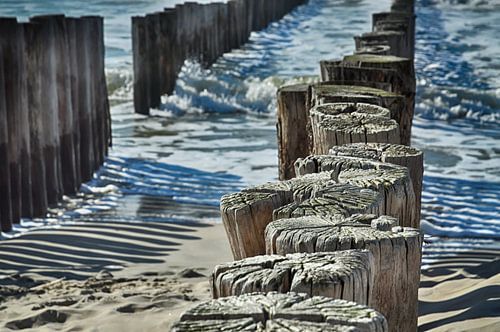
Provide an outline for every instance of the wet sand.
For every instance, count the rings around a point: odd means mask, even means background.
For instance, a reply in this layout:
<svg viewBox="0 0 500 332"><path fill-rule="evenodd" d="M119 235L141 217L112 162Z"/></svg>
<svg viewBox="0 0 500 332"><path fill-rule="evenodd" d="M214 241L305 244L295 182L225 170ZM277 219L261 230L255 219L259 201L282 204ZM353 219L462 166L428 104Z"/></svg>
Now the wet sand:
<svg viewBox="0 0 500 332"><path fill-rule="evenodd" d="M185 309L199 301L210 298L208 275L217 263L231 260L230 250L222 225L200 224L136 223L87 223L33 231L15 239L0 242L0 265L3 278L0 282L0 330L57 331L166 331ZM500 331L500 299L500 262L496 251L477 250L452 257L439 259L423 272L420 293L420 330L445 331Z"/></svg>

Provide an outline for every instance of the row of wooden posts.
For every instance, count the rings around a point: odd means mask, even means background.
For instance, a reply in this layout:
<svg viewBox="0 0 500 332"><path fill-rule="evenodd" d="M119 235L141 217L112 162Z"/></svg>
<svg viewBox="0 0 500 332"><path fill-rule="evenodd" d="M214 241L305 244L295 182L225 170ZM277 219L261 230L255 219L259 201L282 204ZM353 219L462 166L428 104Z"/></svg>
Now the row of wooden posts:
<svg viewBox="0 0 500 332"><path fill-rule="evenodd" d="M189 59L195 59L205 66L211 65L222 55L232 49L238 48L248 41L251 32L263 29L270 23L280 19L294 8L307 2L307 0L231 0L225 3L218 2L207 4L200 4L193 2L188 2L164 9L164 11L132 18L132 32L134 75L134 107L136 113L149 114L150 108L158 108L161 103L161 95L171 94L174 90L177 77L185 61Z"/></svg>
<svg viewBox="0 0 500 332"><path fill-rule="evenodd" d="M77 18L54 15L33 17L27 23L20 23L14 18L0 18L0 222L2 231L12 230L12 225L19 222L21 217L39 217L45 215L49 206L58 203L64 194L74 194L83 182L88 181L103 162L111 142L111 126L104 66L103 18L93 16Z"/></svg>
<svg viewBox="0 0 500 332"><path fill-rule="evenodd" d="M213 272L210 283L214 300L201 303L184 313L174 327L174 331L240 329L278 331L301 330L314 331L347 330L351 327L361 331L416 331L422 238L419 228L423 164L422 152L410 146L415 90L415 76L413 67L415 20L413 0L394 1L391 12L373 14L373 31L355 38L356 53L339 60L321 61L322 82L318 84L285 86L278 91L278 128L280 181L247 188L221 198L221 214L235 261L218 265Z"/></svg>

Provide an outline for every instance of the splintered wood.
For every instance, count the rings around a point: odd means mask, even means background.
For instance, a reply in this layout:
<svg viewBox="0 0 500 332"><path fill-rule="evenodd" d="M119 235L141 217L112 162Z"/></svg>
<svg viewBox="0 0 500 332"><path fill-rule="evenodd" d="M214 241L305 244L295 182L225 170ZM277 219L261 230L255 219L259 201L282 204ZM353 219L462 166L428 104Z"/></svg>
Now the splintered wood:
<svg viewBox="0 0 500 332"><path fill-rule="evenodd" d="M290 293L284 294L272 292L266 294L258 293L227 297L201 303L185 312L173 327L173 331L231 331L235 330L254 331L372 331L382 332L388 331L387 323L384 317L376 311L359 304L343 300L336 300L326 297L317 296L310 298L305 294Z"/></svg>
<svg viewBox="0 0 500 332"><path fill-rule="evenodd" d="M216 266L211 278L212 296L216 298L247 293L276 291L282 293L291 292L304 293L310 296L325 296L333 298L354 301L359 304L368 304L371 299L371 293L373 286L373 277L372 272L375 264L372 254L366 250L348 250L328 253L300 253L283 256L278 255L258 256Z"/></svg>
<svg viewBox="0 0 500 332"><path fill-rule="evenodd" d="M403 166L408 168L409 174L414 188L415 200L417 216L417 220L420 220L421 199L423 178L423 152L415 148L401 145L378 143L370 143L366 144L360 143L332 147L328 154L339 156L348 156L369 159ZM309 158L315 158L313 155Z"/></svg>
<svg viewBox="0 0 500 332"><path fill-rule="evenodd" d="M345 156L325 155L314 155L302 159L298 159L295 165L296 172L299 176L307 174L328 171L333 171L332 176L340 183L347 183L376 191L380 194L384 205L383 213L399 218L400 226L418 228L420 224L420 211L416 206L418 201L414 192L414 187L408 168L389 163L373 161L362 158Z"/></svg>
<svg viewBox="0 0 500 332"><path fill-rule="evenodd" d="M396 327L401 331L415 331L417 326L417 301L420 276L420 267L422 238L418 230L411 228L393 227L398 224L396 219L385 216L377 218L373 215L356 215L349 218L332 219L309 217L283 219L270 223L266 230L266 250L269 255L273 254L282 255L300 252L327 252L352 249L368 249L375 257L373 293L369 306L379 311L387 318L390 327Z"/></svg>
<svg viewBox="0 0 500 332"><path fill-rule="evenodd" d="M246 189L242 192L223 196L221 200L221 212L223 221L235 259L239 259L265 253L262 236L265 228L272 220L302 216L321 216L327 218L346 217L355 213L372 213L378 215L389 215L398 218L398 224L402 226L417 227L419 223L415 209L415 198L411 181L407 169L401 166L373 161L360 158L327 156L324 161L316 162L314 158L322 158L318 156L305 159L297 163L297 173L304 175L290 180L272 183ZM317 165L323 168L318 169Z"/></svg>

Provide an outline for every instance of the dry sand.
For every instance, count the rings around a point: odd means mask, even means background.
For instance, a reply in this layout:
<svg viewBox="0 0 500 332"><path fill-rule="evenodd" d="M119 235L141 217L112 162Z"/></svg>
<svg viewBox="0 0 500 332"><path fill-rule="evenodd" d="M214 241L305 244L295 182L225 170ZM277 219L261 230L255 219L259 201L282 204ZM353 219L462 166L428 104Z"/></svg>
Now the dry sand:
<svg viewBox="0 0 500 332"><path fill-rule="evenodd" d="M199 301L210 298L207 276L217 263L231 260L230 251L222 225L183 225L163 223L132 224L128 223L88 223L30 232L18 238L0 242L0 273L4 276L0 283L0 332L21 329L28 331L167 331L183 310ZM499 307L500 287L500 262L494 259L499 252L471 252L459 257L440 260L423 273L420 294L420 329L440 331L500 331Z"/></svg>
<svg viewBox="0 0 500 332"><path fill-rule="evenodd" d="M180 313L197 301L210 298L208 275L216 264L231 259L230 252L223 228L219 225L202 225L198 224L184 225L160 223L134 224L126 223L87 223L83 225L64 226L56 229L38 230L15 239L0 242L0 273L5 276L0 282L0 332L20 329L31 331L168 331L171 324L179 317ZM125 266L120 271L117 266Z"/></svg>

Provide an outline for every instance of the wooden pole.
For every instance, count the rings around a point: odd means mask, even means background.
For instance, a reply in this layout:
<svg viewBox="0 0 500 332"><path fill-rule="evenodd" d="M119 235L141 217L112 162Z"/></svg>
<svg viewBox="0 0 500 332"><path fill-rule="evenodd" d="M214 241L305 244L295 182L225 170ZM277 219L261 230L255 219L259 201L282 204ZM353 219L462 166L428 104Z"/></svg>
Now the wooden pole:
<svg viewBox="0 0 500 332"><path fill-rule="evenodd" d="M45 152L47 148L48 141L44 126L44 117L45 113L42 107L42 99L44 95L42 69L42 64L41 59L46 43L43 32L38 23L24 23L26 64L28 90L27 99L29 113L30 151L32 189L33 217L41 217L45 215L48 207L46 171L45 162Z"/></svg>
<svg viewBox="0 0 500 332"><path fill-rule="evenodd" d="M19 40L17 39L18 31L18 24L15 18L0 18L0 33L3 52L3 61L5 88L5 105L7 113L8 150L9 158L11 195L10 197L11 203L12 223L19 223L21 215L22 205L22 176L21 153L21 119L22 97L20 94L22 87L19 62L20 50Z"/></svg>
<svg viewBox="0 0 500 332"><path fill-rule="evenodd" d="M148 77L149 81L149 108L158 108L161 103L161 94L160 87L161 89L159 61L159 37L158 39L160 28L160 16L156 14L148 14L145 19L146 40L148 56L147 61L149 68L149 73Z"/></svg>
<svg viewBox="0 0 500 332"><path fill-rule="evenodd" d="M330 103L316 106L310 110L310 115L314 146L313 147L313 153L318 154L326 154L331 147L351 143L363 142L399 143L399 127L396 121L389 118L390 114L389 110L379 106L361 103Z"/></svg>
<svg viewBox="0 0 500 332"><path fill-rule="evenodd" d="M265 227L273 220L302 216L313 215L329 218L345 217L355 213L371 213L377 215L385 214L396 217L402 226L418 227L419 223L415 209L415 198L411 181L408 171L405 167L384 163L379 163L359 158L337 158L332 162L316 162L321 168L311 167L314 163L303 162L304 166L298 165L298 174L306 174L300 177L285 181L272 183L246 189L238 193L223 196L221 200L221 214L226 231L235 259L240 259L263 254L264 250L262 237ZM327 160L332 160L330 155Z"/></svg>
<svg viewBox="0 0 500 332"><path fill-rule="evenodd" d="M75 164L75 171L74 175L75 187L78 191L82 182L82 166L80 146L81 142L80 127L80 101L79 80L80 80L78 67L79 69L78 59L79 47L80 43L78 41L77 29L78 23L76 18L66 18L66 24L68 40L68 54L70 74L69 81L71 92L71 108L73 112L72 115L71 131L73 143L73 156Z"/></svg>
<svg viewBox="0 0 500 332"><path fill-rule="evenodd" d="M92 41L95 36L91 36L91 29L89 24L89 20L79 19L76 22L76 35L81 44L77 53L78 98L78 112L80 128L80 148L81 174L81 178L83 182L89 181L92 177L95 165L94 143L92 116L92 109L93 105L92 84L91 66L92 62L91 56L93 51L92 46Z"/></svg>
<svg viewBox="0 0 500 332"><path fill-rule="evenodd" d="M382 162L386 162L402 166L407 167L412 182L415 195L416 206L415 210L417 214L416 219L420 221L421 200L423 177L423 155L422 151L412 147L401 145L378 143L358 143L332 147L328 153L335 156L347 156L375 160ZM300 160L299 164L305 162ZM315 158L313 155L311 158Z"/></svg>
<svg viewBox="0 0 500 332"><path fill-rule="evenodd" d="M90 55L91 98L92 104L91 112L92 132L94 136L93 142L94 158L94 162L93 171L98 170L103 163L106 155L109 142L110 133L107 128L109 121L109 109L105 76L104 69L104 56L103 33L103 18L95 16L81 17L88 23L91 35L95 37L90 41L91 50Z"/></svg>
<svg viewBox="0 0 500 332"><path fill-rule="evenodd" d="M174 324L172 331L180 332L185 331L309 331L313 332L326 331L343 331L352 330L384 332L388 331L387 323L384 317L373 309L352 302L317 296L310 298L305 294L288 293L284 294L271 292L266 294L259 293L234 296L203 302L189 309L181 315L180 320Z"/></svg>
<svg viewBox="0 0 500 332"><path fill-rule="evenodd" d="M49 204L56 204L62 196L63 191L62 184L62 173L59 128L58 106L57 69L58 64L56 61L57 56L56 35L56 26L54 17L50 16L38 16L30 19L31 22L38 23L37 27L42 31L42 40L46 44L40 57L40 62L41 74L44 79L44 96L41 100L41 108L44 113L43 120L44 132L47 137L47 143L44 154L46 170L47 190L47 198Z"/></svg>
<svg viewBox="0 0 500 332"><path fill-rule="evenodd" d="M275 255L259 256L249 258L216 266L210 278L210 284L213 298L217 298L242 294L260 292L264 293L272 291L283 293L291 292L304 293L310 296L323 296L351 301L361 304L366 305L371 301L374 265L373 256L368 250L348 250L329 253L299 253L282 256Z"/></svg>
<svg viewBox="0 0 500 332"><path fill-rule="evenodd" d="M406 111L401 117L401 130L408 135L401 141L410 144L411 138L411 128L414 110L416 85L414 72L413 61L409 59L391 56L384 56L364 54L345 56L341 61L336 60L330 61L321 61L321 77L323 81L335 81L339 82L348 81L363 81L365 85L377 87L382 82L385 86L385 90L403 95L406 99Z"/></svg>
<svg viewBox="0 0 500 332"><path fill-rule="evenodd" d="M374 88L359 86L357 82L346 81L324 82L310 85L304 84L293 85L281 87L278 91L277 131L278 141L279 171L280 180L291 179L295 175L293 165L297 158L302 158L313 153L313 136L309 113L309 109L314 106L326 103L339 102L348 102L365 103L382 106L390 110L390 117L396 121L400 128L400 142L411 134L401 130L406 109L405 99L401 95ZM343 82L350 85L338 85Z"/></svg>
<svg viewBox="0 0 500 332"><path fill-rule="evenodd" d="M3 197L0 200L0 231L7 232L12 229L12 219L11 194L11 185L9 153L9 146L8 125L7 116L6 93L6 88L4 64L5 60L4 53L4 43L0 43L0 197Z"/></svg>
<svg viewBox="0 0 500 332"><path fill-rule="evenodd" d="M175 22L175 11L172 9L165 9L164 12L158 14L159 16L159 37L160 41L159 46L159 56L160 90L161 94L172 93L174 87L174 83L171 78L173 73L172 58L173 49L172 36L176 33L174 32Z"/></svg>
<svg viewBox="0 0 500 332"><path fill-rule="evenodd" d="M405 98L398 94L363 86L343 85L337 85L332 82L324 82L311 85L311 107L327 103L351 102L352 103L363 103L381 106L390 110L390 118L395 120L398 123L400 131L400 140L402 144L409 143L404 140L411 134L401 129L406 127L403 121L406 110Z"/></svg>
<svg viewBox="0 0 500 332"><path fill-rule="evenodd" d="M73 128L73 116L71 82L71 72L70 61L69 42L66 19L62 14L57 16L52 16L46 19L53 20L54 32L56 71L56 81L58 112L58 128L60 144L61 178L64 194L74 194L78 188L76 180L76 169L74 153Z"/></svg>
<svg viewBox="0 0 500 332"><path fill-rule="evenodd" d="M419 228L420 224L420 209L415 205L416 200L410 173L409 169L405 166L394 165L389 163L372 161L357 157L352 157L328 155L317 155L313 156L309 156L303 159L298 159L296 163L296 172L298 176L302 176L306 174L317 173L328 171L332 171L331 177L340 183L344 183L370 189L379 192L384 202L383 206L379 208L378 215L383 214L395 217L399 220L399 225L405 227Z"/></svg>
<svg viewBox="0 0 500 332"><path fill-rule="evenodd" d="M91 176L101 166L101 151L99 114L99 102L100 94L98 91L98 76L96 70L98 64L99 58L96 41L98 30L97 22L98 18L93 16L85 16L80 18L86 26L86 30L90 38L86 41L88 44L87 52L88 66L87 70L88 70L89 106L88 112L90 121L90 132L93 138L86 144L92 144L91 152L92 152Z"/></svg>
<svg viewBox="0 0 500 332"><path fill-rule="evenodd" d="M133 53L134 81L133 87L134 93L134 106L135 112L140 114L149 115L149 78L148 55L148 50L146 40L146 18L137 16L132 18L132 31Z"/></svg>
<svg viewBox="0 0 500 332"><path fill-rule="evenodd" d="M386 12L374 13L372 16L372 31L403 31L407 38L407 43L406 45L409 50L408 57L414 59L415 39L415 15L411 13L407 12L401 12L393 11L391 12Z"/></svg>
<svg viewBox="0 0 500 332"><path fill-rule="evenodd" d="M294 177L293 164L297 158L304 157L311 153L313 144L311 126L309 116L309 99L308 94L309 86L305 84L294 85L281 87L277 93L278 104L277 115L278 157L279 155L279 175L282 180L289 179Z"/></svg>
<svg viewBox="0 0 500 332"><path fill-rule="evenodd" d="M352 249L366 249L371 251L375 259L373 294L369 305L380 312L387 318L390 331L417 331L417 323L418 289L420 278L420 269L422 237L417 229L409 228L393 227L396 222L394 218L384 216L377 218L372 215L358 215L347 219L333 220L327 220L320 218L307 217L292 219L283 219L270 223L266 230L266 250L268 254L284 255L299 252L328 252Z"/></svg>
<svg viewBox="0 0 500 332"><path fill-rule="evenodd" d="M19 82L16 99L18 103L19 131L19 152L21 172L21 217L33 217L32 182L30 153L30 136L29 119L28 96L27 60L25 52L25 41L23 24L16 24L15 47L15 51L17 55L17 61L16 68Z"/></svg>
<svg viewBox="0 0 500 332"><path fill-rule="evenodd" d="M105 55L104 32L104 19L101 17L96 17L98 32L98 36L96 40L98 57L96 70L98 79L99 106L100 116L102 123L101 134L102 138L101 165L104 163L106 155L108 156L109 149L112 145L112 135L110 106L109 102L105 68Z"/></svg>

